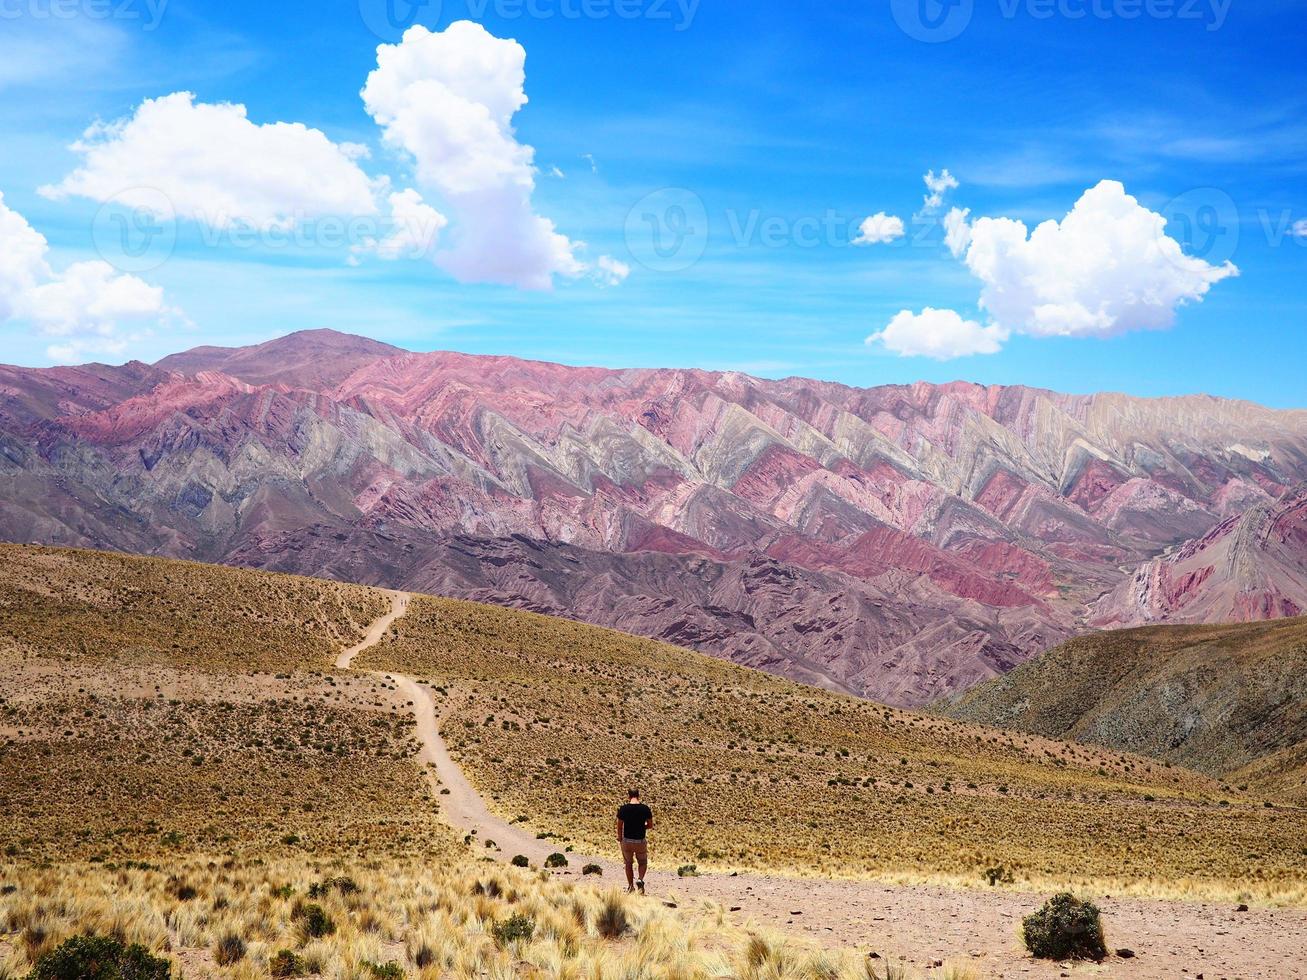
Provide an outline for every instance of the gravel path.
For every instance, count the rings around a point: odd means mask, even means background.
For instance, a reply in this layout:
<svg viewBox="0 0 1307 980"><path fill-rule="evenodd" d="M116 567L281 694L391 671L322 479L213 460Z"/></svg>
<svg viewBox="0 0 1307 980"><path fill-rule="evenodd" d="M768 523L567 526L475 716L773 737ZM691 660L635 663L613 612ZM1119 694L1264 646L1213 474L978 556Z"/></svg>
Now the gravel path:
<svg viewBox="0 0 1307 980"><path fill-rule="evenodd" d="M1047 895L1000 889L964 889L774 876L755 873L679 878L668 872L650 872L648 884L651 898L677 902L711 900L729 909L741 921L796 934L833 946L858 948L923 970L947 960L970 962L984 978L1105 976L1146 980L1288 980L1307 977L1307 911L1262 909L1240 912L1228 905L1093 896L1102 910L1110 949L1134 951L1132 959L1114 956L1102 965L1066 966L1036 962L1025 954L1019 939L1020 918L1041 904ZM438 788L442 817L461 832L496 845L486 851L505 862L520 853L539 866L557 847L493 814L452 757L440 733L441 721L429 691L410 677L385 672L414 713L423 761ZM341 654L336 666L346 668L359 653L378 642L407 609L410 595L396 591L391 611L376 621L360 644ZM559 874L579 877L583 864L599 864L605 883L625 884L615 850L609 855L567 854L570 866Z"/></svg>

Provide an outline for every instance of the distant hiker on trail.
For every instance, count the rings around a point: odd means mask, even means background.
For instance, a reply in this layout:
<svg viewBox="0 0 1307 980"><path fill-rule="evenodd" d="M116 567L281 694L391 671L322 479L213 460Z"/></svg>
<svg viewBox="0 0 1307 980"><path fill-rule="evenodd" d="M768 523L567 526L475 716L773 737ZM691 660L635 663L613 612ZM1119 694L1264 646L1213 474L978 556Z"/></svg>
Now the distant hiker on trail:
<svg viewBox="0 0 1307 980"><path fill-rule="evenodd" d="M652 810L642 802L639 789L630 789L628 802L619 808L617 815L617 834L622 853L629 893L638 889L642 895L645 891L645 879L648 866L647 832L654 827ZM634 874L633 865L638 861L638 880Z"/></svg>

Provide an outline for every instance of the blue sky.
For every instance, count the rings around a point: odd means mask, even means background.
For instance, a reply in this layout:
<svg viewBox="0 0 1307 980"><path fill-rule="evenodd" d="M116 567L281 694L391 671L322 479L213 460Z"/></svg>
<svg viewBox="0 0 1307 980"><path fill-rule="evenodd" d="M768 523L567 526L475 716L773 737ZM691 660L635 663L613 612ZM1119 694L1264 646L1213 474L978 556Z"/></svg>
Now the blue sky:
<svg viewBox="0 0 1307 980"><path fill-rule="evenodd" d="M152 359L197 343L244 344L303 328L332 327L423 350L443 348L615 366L701 366L775 376L798 374L863 385L958 378L1077 391L1120 390L1149 395L1201 392L1307 408L1299 351L1307 318L1307 223L1307 138L1307 3L1168 0L976 0L941 9L935 0L831 0L823 4L670 0L456 0L388 13L385 0L262 3L131 0L6 0L0 18L0 187L5 204L48 240L51 272L103 259L161 291L167 313L147 328L123 328L85 357ZM409 20L438 32L465 18L525 48L525 105L510 120L515 141L534 148L535 184L527 210L505 225L506 236L542 216L584 256L577 270L549 275L552 290L483 280L450 262L357 255L310 220L287 248L263 236L249 246L185 216L168 224L140 266L105 245L115 206L105 191L44 194L87 162L71 145L92 122L130 118L143 101L186 91L200 104L240 103L252 124L301 123L333 142L368 147L357 167L397 189L413 186L451 223L440 235L464 236L484 213L442 176L422 178L420 155L391 139L360 96L382 42L397 42ZM1187 268L1169 329L1138 329L1138 310L1077 330L1031 328L1021 302L1001 317L979 274L944 245L942 221L951 208L1036 223L1063 219L1089 189L1118 180L1143 210L1161 213L1186 255L1238 272L1198 286ZM954 310L966 331L1001 330L999 352L939 360L865 342L899 313ZM1050 266L1040 247L993 274L996 291L1033 277L1076 279L1092 228ZM42 366L65 339L16 311L3 326L5 361ZM883 244L851 246L861 220L878 213L902 218L904 236ZM923 215L924 174L947 169L959 185ZM1110 311L1123 304L1114 275L1093 273L1087 290ZM630 271L620 283L596 272L601 255ZM1041 295L1062 295L1067 282L1043 282ZM495 240L511 264L521 243ZM305 173L306 196L328 180ZM1149 290L1147 267L1128 288Z"/></svg>

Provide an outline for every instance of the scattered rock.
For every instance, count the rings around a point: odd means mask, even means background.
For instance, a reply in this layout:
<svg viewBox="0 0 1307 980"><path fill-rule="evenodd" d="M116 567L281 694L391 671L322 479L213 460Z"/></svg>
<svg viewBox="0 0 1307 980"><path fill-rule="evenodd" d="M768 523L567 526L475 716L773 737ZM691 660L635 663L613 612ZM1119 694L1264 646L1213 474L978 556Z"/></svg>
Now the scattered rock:
<svg viewBox="0 0 1307 980"><path fill-rule="evenodd" d="M1125 959L1133 959L1136 955L1133 950L1127 948L1117 949L1116 954L1118 958Z"/></svg>
<svg viewBox="0 0 1307 980"><path fill-rule="evenodd" d="M1237 907L1236 911L1240 913L1244 913L1249 911L1249 906L1246 904L1241 904Z"/></svg>

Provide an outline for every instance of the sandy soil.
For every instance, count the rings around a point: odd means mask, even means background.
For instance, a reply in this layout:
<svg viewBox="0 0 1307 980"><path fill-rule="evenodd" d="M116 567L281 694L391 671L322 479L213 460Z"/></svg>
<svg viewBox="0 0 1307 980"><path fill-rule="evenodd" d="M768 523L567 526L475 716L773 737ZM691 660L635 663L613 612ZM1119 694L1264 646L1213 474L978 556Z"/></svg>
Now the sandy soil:
<svg viewBox="0 0 1307 980"><path fill-rule="evenodd" d="M1057 965L1032 960L1023 950L1019 937L1020 920L1048 896L1006 889L955 890L936 887L745 874L679 878L668 872L651 872L648 883L651 899L677 903L711 901L726 907L743 921L788 932L833 946L857 948L928 970L947 960L971 962L984 978L1105 976L1149 980L1288 980L1307 977L1307 911L1262 909L1238 912L1233 906L1093 896L1102 909L1110 949L1133 951L1131 959L1114 956L1102 965ZM447 750L440 733L440 720L430 693L412 678L386 673L414 713L423 761L439 787L442 816L462 832L497 845L488 851L505 861L521 853L538 865L557 848L493 814ZM615 842L612 855L569 854L570 867L559 874L578 876L584 863L600 864L605 882L625 884ZM377 642L407 607L408 595L395 593L392 611L374 623L363 643L342 654L337 666L346 667L357 654ZM650 846L656 851L656 832Z"/></svg>

